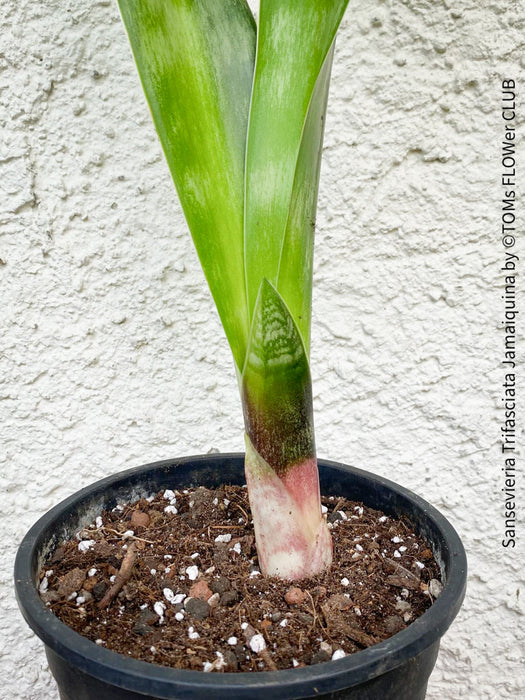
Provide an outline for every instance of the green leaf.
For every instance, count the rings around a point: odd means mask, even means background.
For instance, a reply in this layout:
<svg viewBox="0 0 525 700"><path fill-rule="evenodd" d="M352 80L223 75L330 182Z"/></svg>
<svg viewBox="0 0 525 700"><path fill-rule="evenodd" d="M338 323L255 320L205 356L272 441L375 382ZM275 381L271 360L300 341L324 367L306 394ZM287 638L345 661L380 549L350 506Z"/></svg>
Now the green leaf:
<svg viewBox="0 0 525 700"><path fill-rule="evenodd" d="M244 170L247 126L255 56L256 29L252 14L244 0L118 0L144 89L190 230L238 368L243 366L249 327L244 270L243 232Z"/></svg>
<svg viewBox="0 0 525 700"><path fill-rule="evenodd" d="M325 119L332 63L335 44L334 42L326 58L317 81L309 107L298 158L287 224L280 257L277 284L277 289L286 302L302 336L307 354L309 354L310 342L313 258L315 225Z"/></svg>
<svg viewBox="0 0 525 700"><path fill-rule="evenodd" d="M312 124L306 126L306 118L318 77L324 64L329 73L329 62L324 63L349 0L261 0L256 62L247 147L245 213L245 259L249 309L253 311L261 280L266 278L275 285L279 285L279 272L295 183L312 182L312 173L296 176L301 145L305 134L303 161L316 164L315 179L318 174L319 135ZM287 288L295 273L302 273L300 268L305 259L311 261L311 254L299 248L299 252L286 262L281 282ZM312 115L319 113L326 96L328 75L321 77ZM297 299L290 299L294 315L299 314ZM309 327L309 307L307 319L295 319Z"/></svg>
<svg viewBox="0 0 525 700"><path fill-rule="evenodd" d="M263 278L256 302L246 360L242 375L242 397L246 432L257 453L281 476L292 466L315 456L311 379L308 360L300 333L284 301L271 283Z"/></svg>

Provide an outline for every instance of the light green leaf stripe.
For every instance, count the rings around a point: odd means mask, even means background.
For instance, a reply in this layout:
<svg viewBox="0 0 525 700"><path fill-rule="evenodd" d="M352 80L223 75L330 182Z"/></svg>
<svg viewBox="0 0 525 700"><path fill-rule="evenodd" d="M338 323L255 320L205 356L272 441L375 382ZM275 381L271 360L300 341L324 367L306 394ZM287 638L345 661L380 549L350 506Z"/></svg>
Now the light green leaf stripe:
<svg viewBox="0 0 525 700"><path fill-rule="evenodd" d="M249 331L249 320L244 273L243 232L244 176L246 136L255 54L256 30L252 14L244 0L118 0L144 89L190 230L238 368L242 370Z"/></svg>
<svg viewBox="0 0 525 700"><path fill-rule="evenodd" d="M316 82L349 0L261 0L256 63L247 146L245 212L245 263L249 309L252 314L261 281L264 277L277 286L281 255L291 203L296 170L306 117Z"/></svg>

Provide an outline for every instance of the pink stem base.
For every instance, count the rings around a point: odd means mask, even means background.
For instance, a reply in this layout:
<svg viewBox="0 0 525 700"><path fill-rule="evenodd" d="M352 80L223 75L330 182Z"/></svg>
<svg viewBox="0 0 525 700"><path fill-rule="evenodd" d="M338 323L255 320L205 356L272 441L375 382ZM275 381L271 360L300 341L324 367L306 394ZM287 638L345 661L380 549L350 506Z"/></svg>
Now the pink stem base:
<svg viewBox="0 0 525 700"><path fill-rule="evenodd" d="M246 435L246 448L245 470L260 567L263 574L290 580L298 580L314 576L330 566L332 559L332 542L325 518L321 514L318 473L315 458L308 459L290 468L282 480L256 451Z"/></svg>

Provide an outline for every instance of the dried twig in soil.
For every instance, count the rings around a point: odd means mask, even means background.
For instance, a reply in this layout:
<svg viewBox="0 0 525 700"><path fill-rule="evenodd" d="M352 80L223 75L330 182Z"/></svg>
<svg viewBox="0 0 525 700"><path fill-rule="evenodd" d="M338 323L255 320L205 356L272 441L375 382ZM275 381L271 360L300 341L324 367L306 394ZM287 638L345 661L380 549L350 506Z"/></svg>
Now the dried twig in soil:
<svg viewBox="0 0 525 700"><path fill-rule="evenodd" d="M135 535L128 535L126 539L130 539L134 541L140 541L149 544L156 544L152 540L148 540L143 538L141 538ZM107 527L103 527L99 529L102 531L111 533L117 535L121 540L123 533Z"/></svg>
<svg viewBox="0 0 525 700"><path fill-rule="evenodd" d="M137 557L135 542L132 542L128 547L126 554L123 560L119 571L116 575L115 580L111 588L106 593L102 599L98 602L97 607L100 609L107 607L112 601L130 577Z"/></svg>
<svg viewBox="0 0 525 700"><path fill-rule="evenodd" d="M310 600L312 608L313 621L309 631L313 630L314 629L317 622L318 621L319 621L320 628L324 630L323 626L321 622L318 617L316 609L314 600L310 592L311 591L306 590L306 592Z"/></svg>
<svg viewBox="0 0 525 700"><path fill-rule="evenodd" d="M401 576L410 580L417 584L419 586L420 582L420 578L397 562L391 558L385 557L384 561L391 565L394 569L396 573L400 574Z"/></svg>
<svg viewBox="0 0 525 700"><path fill-rule="evenodd" d="M265 645L264 648L256 650L252 647L250 643L253 637L257 634L256 630L252 626L248 624L244 631L244 635L248 645L265 663L269 668L271 670L278 670L278 669L269 652Z"/></svg>

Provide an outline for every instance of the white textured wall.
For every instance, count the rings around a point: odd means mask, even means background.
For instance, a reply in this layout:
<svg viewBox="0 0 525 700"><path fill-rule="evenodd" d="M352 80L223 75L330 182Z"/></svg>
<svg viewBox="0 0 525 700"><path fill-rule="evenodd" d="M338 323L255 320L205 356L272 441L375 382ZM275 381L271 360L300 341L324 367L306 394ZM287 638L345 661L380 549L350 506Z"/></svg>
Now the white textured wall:
<svg viewBox="0 0 525 700"><path fill-rule="evenodd" d="M463 538L469 555L470 583L464 608L444 640L427 699L495 700L517 697L522 689L524 633L523 548L511 551L500 546L502 528L499 438L501 382L500 223L500 79L525 80L520 58L525 12L522 3L509 1L352 0L338 42L321 186L315 276L313 364L319 454L384 474L420 493L447 514ZM12 594L11 573L16 544L36 518L71 491L109 473L156 459L185 454L243 449L242 426L232 363L207 291L147 111L115 4L107 0L3 0L0 12L0 286L0 376L1 534L0 697L46 700L56 697L41 647L23 623ZM519 120L522 127L525 103L520 99Z"/></svg>

